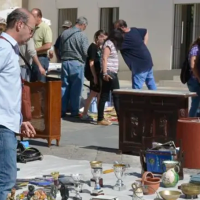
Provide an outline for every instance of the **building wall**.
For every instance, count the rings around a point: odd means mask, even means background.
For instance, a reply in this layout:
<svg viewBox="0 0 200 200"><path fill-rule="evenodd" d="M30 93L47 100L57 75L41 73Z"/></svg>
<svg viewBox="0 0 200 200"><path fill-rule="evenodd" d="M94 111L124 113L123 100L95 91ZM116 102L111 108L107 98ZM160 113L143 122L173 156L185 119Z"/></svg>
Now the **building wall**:
<svg viewBox="0 0 200 200"><path fill-rule="evenodd" d="M151 52L153 59L154 63L154 67L155 73L158 73L163 78L165 72L171 69L172 51L173 40L174 10L174 4L179 4L200 3L200 0L152 0L147 2L147 0L101 0L32 0L0 0L0 10L6 9L12 7L19 6L23 6L31 9L38 6L42 10L44 17L50 19L52 23L51 27L53 31L53 40L55 41L58 35L58 9L63 8L78 8L78 16L83 16L87 17L89 21L89 25L86 31L87 36L88 35L90 42L92 42L94 32L99 29L100 23L100 8L105 7L119 7L119 15L121 19L125 19L130 27L144 27L148 29L149 33L149 41L148 46ZM130 79L130 73L127 67L124 63L122 57L120 60L120 76L123 79Z"/></svg>
<svg viewBox="0 0 200 200"><path fill-rule="evenodd" d="M154 70L170 70L171 68L172 47L173 41L173 13L174 3L181 3L187 0L152 0L147 5L147 0L102 0L43 0L0 0L1 9L6 9L12 7L18 6L22 6L26 7L30 9L37 7L41 9L44 17L50 19L52 23L51 27L53 32L53 41L55 41L58 35L58 9L63 8L78 8L78 16L83 16L87 17L89 21L89 25L86 31L87 36L88 35L90 42L92 42L94 32L99 29L100 25L100 8L107 7L119 7L119 18L125 19L130 27L143 27L148 29L149 33L149 41L148 46L151 52L154 63ZM120 56L120 76L124 79L130 78L130 72ZM196 0L195 2L200 2L200 0Z"/></svg>
<svg viewBox="0 0 200 200"><path fill-rule="evenodd" d="M1 4L0 9L1 10L8 9L14 7L21 7L22 5L22 0L0 0L0 6Z"/></svg>
<svg viewBox="0 0 200 200"><path fill-rule="evenodd" d="M56 0L29 0L29 9L32 9L34 7L40 7L45 17L51 19L52 23L52 27L54 38L54 42L57 36L58 12L58 8L78 8L78 17L83 15L89 19L89 25L86 32L91 42L95 31L99 29L100 15L100 7L120 7L119 14L121 18L126 20L129 26L144 27L149 30L149 42L148 46L151 52L154 61L155 69L170 69L171 55L172 38L173 30L173 4L172 0L151 0L151 3L147 5L145 0L123 0L125 1L117 0L83 0L75 0L71 1L61 0L54 1ZM123 62L121 62L121 71L127 69Z"/></svg>

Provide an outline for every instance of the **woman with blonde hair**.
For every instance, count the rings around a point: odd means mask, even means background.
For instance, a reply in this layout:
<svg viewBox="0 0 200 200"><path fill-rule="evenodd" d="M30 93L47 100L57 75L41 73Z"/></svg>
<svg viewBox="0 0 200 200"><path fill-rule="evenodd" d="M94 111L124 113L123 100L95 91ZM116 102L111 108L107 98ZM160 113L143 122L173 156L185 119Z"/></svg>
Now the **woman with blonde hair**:
<svg viewBox="0 0 200 200"><path fill-rule="evenodd" d="M198 37L192 44L190 48L188 57L190 68L191 77L190 78L187 83L188 88L190 92L196 92L198 96L192 97L191 107L189 113L189 117L195 117L197 116L197 112L200 102L200 64L199 60L200 56L200 37Z"/></svg>

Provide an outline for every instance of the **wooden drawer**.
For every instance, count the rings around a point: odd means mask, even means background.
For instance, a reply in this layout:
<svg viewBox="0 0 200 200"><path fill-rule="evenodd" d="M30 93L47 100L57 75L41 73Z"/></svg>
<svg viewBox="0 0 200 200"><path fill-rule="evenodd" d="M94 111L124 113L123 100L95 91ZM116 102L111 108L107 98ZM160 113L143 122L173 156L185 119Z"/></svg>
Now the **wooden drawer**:
<svg viewBox="0 0 200 200"><path fill-rule="evenodd" d="M136 104L145 104L146 98L143 96L137 96L127 95L124 95L120 96L120 101L121 103Z"/></svg>
<svg viewBox="0 0 200 200"><path fill-rule="evenodd" d="M150 103L151 105L162 106L177 106L177 98L171 97L150 97Z"/></svg>

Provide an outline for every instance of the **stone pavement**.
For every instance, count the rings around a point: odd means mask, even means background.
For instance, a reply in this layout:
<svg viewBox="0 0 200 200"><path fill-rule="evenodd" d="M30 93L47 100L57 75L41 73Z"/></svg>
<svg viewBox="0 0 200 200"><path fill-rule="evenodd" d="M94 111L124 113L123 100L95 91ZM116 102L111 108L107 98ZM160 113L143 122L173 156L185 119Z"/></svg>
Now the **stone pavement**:
<svg viewBox="0 0 200 200"><path fill-rule="evenodd" d="M116 123L111 126L105 127L94 125L96 124L84 123L77 119L68 118L63 120L62 121L62 134L60 143L60 147L55 146L55 141L52 142L53 145L49 148L47 144L46 140L39 139L35 140L30 140L30 144L35 147L39 149L44 155L53 155L64 158L76 160L86 160L90 161L95 160L100 160L106 163L113 163L114 161L118 161L128 163L133 166L140 166L139 157L130 155L122 155L118 153L118 124Z"/></svg>

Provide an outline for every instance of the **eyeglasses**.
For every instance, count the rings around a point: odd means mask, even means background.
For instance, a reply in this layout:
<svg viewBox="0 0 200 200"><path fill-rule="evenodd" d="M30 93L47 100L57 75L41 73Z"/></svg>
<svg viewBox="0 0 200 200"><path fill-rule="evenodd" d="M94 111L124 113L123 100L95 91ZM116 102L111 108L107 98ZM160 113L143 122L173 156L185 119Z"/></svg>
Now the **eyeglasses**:
<svg viewBox="0 0 200 200"><path fill-rule="evenodd" d="M30 27L28 24L24 23L29 29L30 33L30 34L34 34L35 30L35 28Z"/></svg>

